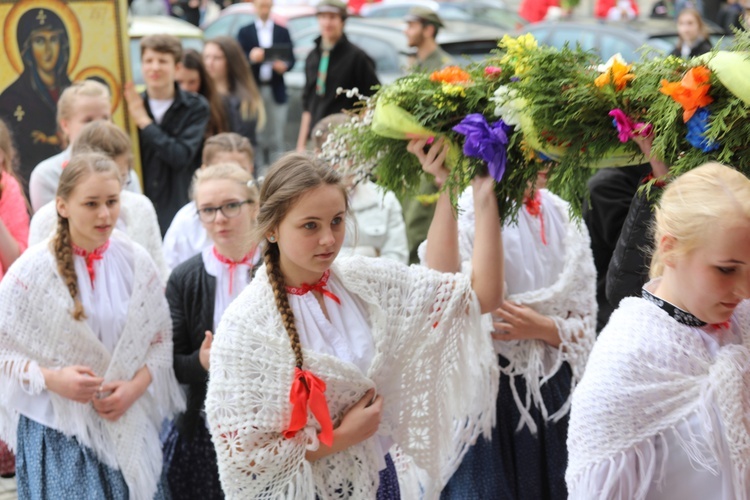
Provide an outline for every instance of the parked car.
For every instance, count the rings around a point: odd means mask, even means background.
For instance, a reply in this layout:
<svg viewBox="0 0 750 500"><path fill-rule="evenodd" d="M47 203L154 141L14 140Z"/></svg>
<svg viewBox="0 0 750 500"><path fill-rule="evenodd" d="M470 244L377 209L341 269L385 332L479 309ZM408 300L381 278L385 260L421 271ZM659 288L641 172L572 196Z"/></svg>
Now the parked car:
<svg viewBox="0 0 750 500"><path fill-rule="evenodd" d="M401 19L374 19L353 17L347 20L343 30L349 40L363 49L374 60L379 80L383 83L388 83L405 74L412 60L415 51L409 47L403 30L405 25ZM446 26L438 32L437 42L442 48L455 57L459 63L484 58L497 46L497 42L506 32L498 28L466 22L446 21ZM314 47L319 31L317 25L298 34L294 42L295 66L285 74L285 80L289 94L289 111L285 136L285 140L290 147L296 142L302 110L301 96L305 81L304 69L306 57ZM367 94L367 89L358 89L363 93Z"/></svg>
<svg viewBox="0 0 750 500"><path fill-rule="evenodd" d="M528 23L514 11L509 9L501 2L490 0L451 1L413 0L387 0L381 3L365 4L360 11L360 16L368 18L386 18L403 19L412 7L418 6L425 7L437 12L443 21L462 21L495 26L507 30L515 30L521 28Z"/></svg>
<svg viewBox="0 0 750 500"><path fill-rule="evenodd" d="M257 19L254 3L246 2L232 5L222 10L218 18L202 26L205 38L209 39L219 36L230 36L236 38L241 28L253 22ZM271 18L273 22L288 29L293 38L295 33L317 25L315 14L315 7L308 5L275 5L271 12Z"/></svg>
<svg viewBox="0 0 750 500"><path fill-rule="evenodd" d="M203 32L195 26L189 23L173 17L159 16L133 16L130 20L128 30L132 77L137 88L142 91L145 85L142 75L141 66L140 39L148 35L159 34L174 35L180 39L185 50L190 48L201 51L204 43Z"/></svg>
<svg viewBox="0 0 750 500"><path fill-rule="evenodd" d="M636 20L631 22L606 22L594 19L576 19L569 21L565 20L541 22L525 26L519 33L531 33L539 42L560 48L567 42L573 47L577 43L586 50L595 50L605 61L618 52L629 62L640 58L638 51L643 46L668 54L673 50L678 38L675 21L655 19ZM712 23L707 23L711 36L711 41L714 45L722 43L723 34L721 28Z"/></svg>

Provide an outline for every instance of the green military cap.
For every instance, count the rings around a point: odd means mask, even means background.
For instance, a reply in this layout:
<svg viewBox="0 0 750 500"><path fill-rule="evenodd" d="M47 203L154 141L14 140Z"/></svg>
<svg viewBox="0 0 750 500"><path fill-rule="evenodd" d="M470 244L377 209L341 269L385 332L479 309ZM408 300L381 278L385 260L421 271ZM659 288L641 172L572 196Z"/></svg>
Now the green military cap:
<svg viewBox="0 0 750 500"><path fill-rule="evenodd" d="M327 13L331 13L340 15L343 19L347 17L347 5L340 0L321 0L317 5L316 10L316 14Z"/></svg>
<svg viewBox="0 0 750 500"><path fill-rule="evenodd" d="M443 27L444 25L442 21L436 12L426 7L415 6L411 8L405 18L406 22L420 22L433 25L439 27Z"/></svg>

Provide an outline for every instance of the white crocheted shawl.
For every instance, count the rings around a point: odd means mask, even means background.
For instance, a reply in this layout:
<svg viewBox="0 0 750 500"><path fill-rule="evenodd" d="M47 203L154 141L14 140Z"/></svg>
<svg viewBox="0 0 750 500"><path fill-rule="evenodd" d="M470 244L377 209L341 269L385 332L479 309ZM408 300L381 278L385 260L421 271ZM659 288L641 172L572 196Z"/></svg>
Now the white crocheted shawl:
<svg viewBox="0 0 750 500"><path fill-rule="evenodd" d="M488 435L494 423L494 405L499 375L489 335L479 327L479 305L467 276L443 274L417 266L407 267L380 259L354 257L338 259L331 269L348 291L367 304L376 353L366 376L352 364L304 349L305 367L327 383L326 397L335 426L345 412L373 386L384 399L384 413L378 433L391 437L434 481L438 492L456 468L464 454L482 431ZM292 417L289 396L296 361L263 266L252 282L224 314L212 347L206 411L218 457L222 486L227 498L295 499L374 498L378 485L378 462L374 437L346 450L311 463L305 459L306 450L317 447L316 431L319 427L311 415L307 431L287 440L282 435Z"/></svg>
<svg viewBox="0 0 750 500"><path fill-rule="evenodd" d="M72 318L73 301L59 274L47 240L29 249L13 264L0 284L0 438L15 449L19 414L9 407L5 398L18 384L33 396L45 390L45 382L39 367L54 368L76 365L88 366L106 381L129 380L146 364L154 379L148 391L115 423L100 418L91 405L78 403L49 392L55 415L56 429L68 436L74 436L81 445L91 449L102 462L122 472L132 500L151 500L155 494L162 467L162 455L158 432L163 420L184 409L184 398L174 375L171 319L160 276L150 257L139 245L133 244L134 277L127 321L113 353L108 352L84 320L77 321Z"/></svg>
<svg viewBox="0 0 750 500"><path fill-rule="evenodd" d="M573 390L583 375L589 353L596 339L596 274L588 231L580 222L570 220L568 203L546 190L541 190L544 210L556 210L560 217L547 217L548 224L561 219L564 225L559 232L563 234L564 262L560 275L551 286L508 296L507 300L525 305L544 315L552 318L557 327L561 342L556 348L540 340L510 341L494 341L495 350L507 360L509 364L500 367L501 372L510 377L510 387L521 417L517 430L527 426L532 433L537 433L537 427L529 412L532 405L539 409L545 420L557 421L569 413ZM475 231L475 217L473 200L467 192L461 199L459 222L459 246L465 272L473 252ZM541 395L541 387L567 363L572 372L571 391L566 402L553 412L548 411ZM514 377L523 377L526 385L526 397L522 401L516 389ZM493 329L491 315L485 315L483 325L486 332ZM506 260L506 268L515 264Z"/></svg>
<svg viewBox="0 0 750 500"><path fill-rule="evenodd" d="M695 466L708 469L719 461L718 454L722 448L728 449L733 470L723 472L731 475L737 498L748 498L750 463L750 301L741 302L731 320L731 329L742 338L741 344L724 344L713 358L696 329L677 322L658 306L642 298L626 298L613 314L594 347L583 379L574 393L568 436L569 465L565 476L569 491L578 492L576 498L616 498L622 478L617 473L617 460L627 451L653 445L653 438L667 432L676 432L675 426L697 414L708 428L709 442L703 443L679 435L677 440L690 456ZM661 463L656 463L656 454L638 452L636 468L639 485L634 499L646 498L653 481L658 481L667 456L665 451ZM715 401L722 425L710 425L710 419L704 417L709 399ZM604 482L595 478L593 471L610 462L614 471Z"/></svg>
<svg viewBox="0 0 750 500"><path fill-rule="evenodd" d="M125 232L132 240L145 248L157 266L157 267L165 285L171 272L163 255L161 235L155 210L150 200L144 195L124 190L120 193L121 212L120 217L125 225ZM34 245L53 235L57 224L57 213L54 199L40 208L33 216L31 220L29 234L29 246Z"/></svg>

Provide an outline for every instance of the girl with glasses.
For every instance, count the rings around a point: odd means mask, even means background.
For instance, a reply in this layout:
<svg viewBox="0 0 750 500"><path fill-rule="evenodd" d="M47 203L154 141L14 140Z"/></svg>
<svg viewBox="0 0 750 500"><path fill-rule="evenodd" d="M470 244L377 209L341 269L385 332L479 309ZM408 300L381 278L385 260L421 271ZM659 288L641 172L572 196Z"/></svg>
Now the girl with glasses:
<svg viewBox="0 0 750 500"><path fill-rule="evenodd" d="M199 217L196 208L195 202L191 201L178 211L164 237L163 246L164 255L169 267L174 268L205 249L211 246L212 242ZM205 140L202 157L202 168L219 163L235 163L247 171L251 177L254 173L254 152L249 140L236 133L222 133Z"/></svg>
<svg viewBox="0 0 750 500"><path fill-rule="evenodd" d="M258 205L258 194L250 173L236 164L224 163L200 169L195 174L192 187L192 195L200 221L212 243L201 252L175 268L169 280L166 292L172 314L174 338L174 368L179 382L187 386L188 407L186 412L174 421L165 439L165 465L172 495L175 500L199 498L217 499L223 497L218 474L217 460L203 412L209 365L209 356L214 332L226 308L248 284L256 267L263 260L252 237Z"/></svg>

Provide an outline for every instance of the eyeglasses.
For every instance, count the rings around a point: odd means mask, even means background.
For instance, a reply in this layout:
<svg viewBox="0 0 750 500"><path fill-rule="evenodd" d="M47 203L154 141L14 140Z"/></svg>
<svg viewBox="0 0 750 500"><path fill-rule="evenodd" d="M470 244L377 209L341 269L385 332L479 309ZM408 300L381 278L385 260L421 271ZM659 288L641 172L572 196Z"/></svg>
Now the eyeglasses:
<svg viewBox="0 0 750 500"><path fill-rule="evenodd" d="M204 207L197 210L197 214L202 222L207 223L213 222L215 220L218 210L227 218L233 218L239 215L242 205L249 203L253 203L253 201L248 199L249 200L230 202L217 207Z"/></svg>

